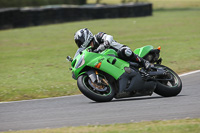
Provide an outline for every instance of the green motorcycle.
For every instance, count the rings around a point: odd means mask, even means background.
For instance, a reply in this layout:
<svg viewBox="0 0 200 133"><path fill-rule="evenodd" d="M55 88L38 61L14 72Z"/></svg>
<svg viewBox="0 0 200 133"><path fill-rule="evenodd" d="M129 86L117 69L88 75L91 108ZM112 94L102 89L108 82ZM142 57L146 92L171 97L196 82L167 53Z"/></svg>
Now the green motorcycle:
<svg viewBox="0 0 200 133"><path fill-rule="evenodd" d="M151 68L147 71L143 68L140 67L138 63L132 62L127 62L121 59L119 59L116 51L112 49L107 49L101 52L92 52L91 47L84 49L79 48L76 53L73 60L69 55L67 58L71 63L72 76L77 82L78 87L83 94L90 99L99 102L106 102L110 101L114 98L118 99L121 98L152 95L154 91L159 95L166 97L177 96L181 91L182 87L182 83L180 78L174 71L167 67L161 64L162 60L159 56L160 50L160 46L158 49L154 49L153 46L146 46L136 49L134 53L143 58L147 60L152 64Z"/></svg>

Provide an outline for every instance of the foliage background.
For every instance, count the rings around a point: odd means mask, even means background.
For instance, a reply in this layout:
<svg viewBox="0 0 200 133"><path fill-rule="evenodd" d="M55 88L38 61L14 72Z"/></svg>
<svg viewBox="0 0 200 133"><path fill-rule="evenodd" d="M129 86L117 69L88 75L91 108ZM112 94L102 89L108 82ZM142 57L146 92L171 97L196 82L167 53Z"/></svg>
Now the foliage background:
<svg viewBox="0 0 200 133"><path fill-rule="evenodd" d="M85 4L86 2L86 0L0 0L0 8L5 7L3 8L8 7L17 7L32 6L37 6L50 5L65 4L76 4L80 5L81 4Z"/></svg>

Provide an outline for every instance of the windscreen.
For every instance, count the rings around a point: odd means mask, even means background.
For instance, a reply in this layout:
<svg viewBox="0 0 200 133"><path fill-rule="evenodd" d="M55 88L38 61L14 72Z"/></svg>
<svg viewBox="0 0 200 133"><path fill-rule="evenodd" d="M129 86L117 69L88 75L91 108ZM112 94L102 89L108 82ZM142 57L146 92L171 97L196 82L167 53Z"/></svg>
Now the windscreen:
<svg viewBox="0 0 200 133"><path fill-rule="evenodd" d="M75 54L74 59L75 59L78 54L81 54L79 53L85 49L86 48L79 48Z"/></svg>

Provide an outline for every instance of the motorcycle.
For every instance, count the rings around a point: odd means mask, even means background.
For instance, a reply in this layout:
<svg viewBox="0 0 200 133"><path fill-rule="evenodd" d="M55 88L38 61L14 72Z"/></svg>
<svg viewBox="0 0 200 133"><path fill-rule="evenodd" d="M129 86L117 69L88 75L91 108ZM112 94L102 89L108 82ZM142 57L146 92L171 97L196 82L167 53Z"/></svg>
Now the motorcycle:
<svg viewBox="0 0 200 133"><path fill-rule="evenodd" d="M154 50L153 46L145 46L134 50L134 53L148 61L152 64L148 71L143 68L141 68L139 64L134 62L128 62L123 60L119 58L116 51L112 49L107 49L103 51L92 52L91 46L85 49L79 48L76 53L73 60L69 55L66 59L71 62L71 66L72 76L77 82L78 87L81 92L87 97L92 100L98 102L106 102L110 101L114 98L118 99L123 98L141 96L145 96L152 95L155 91L155 93L164 97L169 97L178 95L182 89L182 83L180 77L171 69L161 64L163 58L159 58L160 54L161 46Z"/></svg>

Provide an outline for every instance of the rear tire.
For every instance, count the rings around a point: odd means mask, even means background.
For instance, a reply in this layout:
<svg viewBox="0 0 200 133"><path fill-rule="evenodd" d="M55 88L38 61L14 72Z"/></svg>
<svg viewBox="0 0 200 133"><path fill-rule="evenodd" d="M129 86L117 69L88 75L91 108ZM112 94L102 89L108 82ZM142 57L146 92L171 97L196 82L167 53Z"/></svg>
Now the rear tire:
<svg viewBox="0 0 200 133"><path fill-rule="evenodd" d="M155 65L155 67L162 68L160 67L165 68L166 72L167 70L167 75L160 78L169 78L171 75L172 79L173 80L167 81L157 81L157 86L154 92L159 95L164 96L162 97L167 97L176 96L181 92L182 88L182 83L180 78L174 71L167 67L162 65Z"/></svg>
<svg viewBox="0 0 200 133"><path fill-rule="evenodd" d="M100 89L93 87L95 86L91 85L91 81L89 77L87 76L89 75L83 75L79 76L77 80L77 84L79 89L84 95L90 99L95 101L98 102L108 102L112 100L115 94L115 91L112 84L108 82L109 86L104 85L101 91Z"/></svg>

